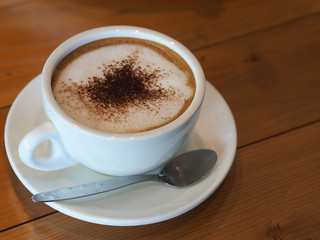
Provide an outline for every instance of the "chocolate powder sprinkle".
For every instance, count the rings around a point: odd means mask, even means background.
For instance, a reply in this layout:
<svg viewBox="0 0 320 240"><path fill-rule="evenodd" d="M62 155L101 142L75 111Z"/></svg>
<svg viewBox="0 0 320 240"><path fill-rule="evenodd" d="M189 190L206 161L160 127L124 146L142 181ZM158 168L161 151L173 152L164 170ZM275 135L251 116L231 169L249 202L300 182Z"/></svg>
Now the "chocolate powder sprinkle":
<svg viewBox="0 0 320 240"><path fill-rule="evenodd" d="M118 121L114 117L116 113L127 114L129 107L136 106L147 108L155 107L157 99L167 99L171 98L175 95L175 91L162 88L158 80L166 76L166 75L161 69L143 69L137 64L138 59L133 56L113 63L107 66L104 65L101 69L103 73L103 77L101 78L94 76L89 78L87 83L79 85L77 87L80 98L84 98L90 102L94 107L89 109L103 116L110 121Z"/></svg>

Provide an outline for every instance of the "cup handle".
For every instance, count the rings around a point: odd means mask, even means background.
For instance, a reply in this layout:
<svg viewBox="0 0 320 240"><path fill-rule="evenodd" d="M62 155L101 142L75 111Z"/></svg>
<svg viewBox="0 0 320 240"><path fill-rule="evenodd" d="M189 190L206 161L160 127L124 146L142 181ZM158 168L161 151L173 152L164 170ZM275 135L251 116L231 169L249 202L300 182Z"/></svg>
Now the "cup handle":
<svg viewBox="0 0 320 240"><path fill-rule="evenodd" d="M71 159L66 152L62 144L59 133L51 122L47 122L43 124L36 127L26 134L21 141L19 145L19 155L22 161L27 165L32 168L45 171L49 171L62 169L70 167L75 165L78 163ZM35 156L34 152L39 145L39 144L47 140L51 141L51 152L44 156Z"/></svg>

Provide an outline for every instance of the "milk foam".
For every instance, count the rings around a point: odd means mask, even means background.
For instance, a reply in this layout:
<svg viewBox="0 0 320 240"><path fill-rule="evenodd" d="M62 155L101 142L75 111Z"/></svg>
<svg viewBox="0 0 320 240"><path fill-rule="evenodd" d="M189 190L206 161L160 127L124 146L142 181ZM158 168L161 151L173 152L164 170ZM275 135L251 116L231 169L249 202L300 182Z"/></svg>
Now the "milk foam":
<svg viewBox="0 0 320 240"><path fill-rule="evenodd" d="M86 126L107 132L124 133L139 132L144 131L162 126L172 121L182 114L191 102L194 95L194 85L192 73L189 71L183 70L167 56L163 55L159 50L146 45L131 43L120 43L122 44L108 45L81 54L58 68L56 75L53 81L53 90L56 100L65 111L73 118ZM146 82L148 92L156 92L156 97L144 98L132 101L126 100L118 102L118 100L104 100L105 96L99 92L99 100L95 95L91 97L92 91L88 86L98 86L92 80L99 80L99 84L103 84L103 81L112 81L107 78L108 74L114 76L116 70L123 69L128 62L132 69L128 73L134 72L134 75L141 74ZM98 87L103 91L104 85ZM123 84L122 88L126 88L127 84ZM111 101L111 103L105 103L105 101ZM116 81L120 81L118 76Z"/></svg>

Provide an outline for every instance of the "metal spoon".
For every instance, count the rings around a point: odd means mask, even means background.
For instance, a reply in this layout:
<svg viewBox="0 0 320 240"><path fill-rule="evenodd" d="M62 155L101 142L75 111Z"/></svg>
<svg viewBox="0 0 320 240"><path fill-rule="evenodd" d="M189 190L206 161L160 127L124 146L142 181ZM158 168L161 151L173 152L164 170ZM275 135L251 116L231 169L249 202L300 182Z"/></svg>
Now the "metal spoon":
<svg viewBox="0 0 320 240"><path fill-rule="evenodd" d="M194 183L202 179L207 176L217 161L217 155L214 151L206 149L202 149L185 153L169 161L161 170L158 174L132 175L134 176L119 177L75 186L63 188L51 191L40 193L33 195L32 200L35 202L48 202L64 200L88 196L113 190L140 182L153 180L154 181L159 181L172 186L186 186Z"/></svg>

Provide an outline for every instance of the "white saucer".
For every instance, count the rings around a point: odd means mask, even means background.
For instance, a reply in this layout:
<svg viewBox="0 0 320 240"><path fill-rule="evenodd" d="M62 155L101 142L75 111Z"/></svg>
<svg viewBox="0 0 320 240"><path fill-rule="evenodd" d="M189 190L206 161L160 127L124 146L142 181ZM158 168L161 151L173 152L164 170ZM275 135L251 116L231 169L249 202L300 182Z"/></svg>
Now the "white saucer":
<svg viewBox="0 0 320 240"><path fill-rule="evenodd" d="M179 153L200 148L207 148L214 149L218 155L217 164L209 176L197 184L184 188L173 188L154 182L141 183L111 192L74 200L70 200L47 204L53 208L65 214L75 218L94 223L106 225L128 226L150 224L166 220L182 214L197 206L210 196L219 186L226 176L233 162L236 150L237 138L235 122L231 112L223 98L211 84L207 83L206 95L201 114L198 122L189 139ZM14 101L7 118L5 129L5 141L6 149L10 163L16 175L28 190L34 194L40 192L68 186L107 178L107 176L97 173L81 165L58 171L46 172L32 169L23 164L18 155L18 145L23 136L30 130L46 120L42 106L40 83L40 74L26 86Z"/></svg>

